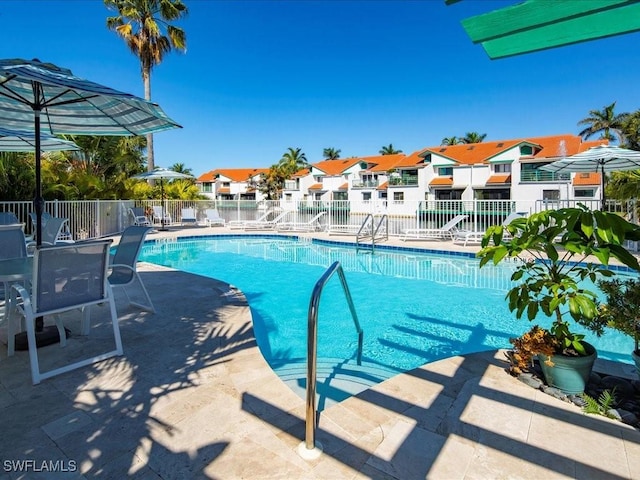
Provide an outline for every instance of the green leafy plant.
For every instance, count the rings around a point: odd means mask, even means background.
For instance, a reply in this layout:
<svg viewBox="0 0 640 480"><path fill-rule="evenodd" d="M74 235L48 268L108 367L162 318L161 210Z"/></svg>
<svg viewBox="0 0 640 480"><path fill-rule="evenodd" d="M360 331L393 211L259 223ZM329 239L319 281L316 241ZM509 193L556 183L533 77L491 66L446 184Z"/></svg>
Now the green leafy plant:
<svg viewBox="0 0 640 480"><path fill-rule="evenodd" d="M607 326L623 333L634 339L634 352L640 356L639 342L640 332L640 280L632 279L623 280L615 279L606 281L602 280L597 284L606 296L606 303L599 305L599 314Z"/></svg>
<svg viewBox="0 0 640 480"><path fill-rule="evenodd" d="M616 406L615 387L611 390L604 390L597 400L585 393L580 394L580 397L585 401L585 405L582 408L583 412L589 414L596 414L605 416L609 418L616 418L610 411Z"/></svg>
<svg viewBox="0 0 640 480"><path fill-rule="evenodd" d="M506 295L508 306L518 319L525 317L530 321L535 320L540 312L554 320L548 333L555 339L555 354L574 356L583 356L587 354L583 342L584 336L571 331L571 321L601 336L608 321L599 314L596 292L583 287L587 279L595 284L598 279L612 277L615 273L608 268L610 260L614 259L636 270L640 270L637 259L624 247L625 240L640 240L640 227L633 225L618 215L601 211L592 211L581 205L580 207L545 211L516 219L504 227L500 225L488 228L482 240L482 249L477 253L481 268L490 263L496 265L506 259L519 259L520 263L512 275L512 280L518 283ZM540 350L529 353L545 353Z"/></svg>

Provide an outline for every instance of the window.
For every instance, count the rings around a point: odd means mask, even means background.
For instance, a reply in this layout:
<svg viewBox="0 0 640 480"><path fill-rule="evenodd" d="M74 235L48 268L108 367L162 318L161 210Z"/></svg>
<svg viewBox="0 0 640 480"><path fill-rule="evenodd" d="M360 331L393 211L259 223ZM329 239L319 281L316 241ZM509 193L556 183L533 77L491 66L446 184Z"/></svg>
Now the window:
<svg viewBox="0 0 640 480"><path fill-rule="evenodd" d="M333 192L333 200L339 201L344 200L348 200L348 192L344 192L340 191L342 192Z"/></svg>
<svg viewBox="0 0 640 480"><path fill-rule="evenodd" d="M322 200L322 193L314 193L314 197L313 198L318 201Z"/></svg>
<svg viewBox="0 0 640 480"><path fill-rule="evenodd" d="M453 168L451 167L442 167L438 168L438 175L441 176L452 176L453 174Z"/></svg>
<svg viewBox="0 0 640 480"><path fill-rule="evenodd" d="M560 191L558 190L543 190L543 200L547 200L556 201L560 200Z"/></svg>
<svg viewBox="0 0 640 480"><path fill-rule="evenodd" d="M591 188L587 189L575 189L574 194L575 198L591 198L595 197L595 189Z"/></svg>
<svg viewBox="0 0 640 480"><path fill-rule="evenodd" d="M498 164L494 165L494 172L497 173L511 173L511 164Z"/></svg>
<svg viewBox="0 0 640 480"><path fill-rule="evenodd" d="M371 192L364 192L363 191L362 196L363 201L370 201L371 199Z"/></svg>
<svg viewBox="0 0 640 480"><path fill-rule="evenodd" d="M290 201L292 200L292 194L290 193L285 193L285 200Z"/></svg>
<svg viewBox="0 0 640 480"><path fill-rule="evenodd" d="M533 149L531 146L527 145L523 145L521 146L520 147L520 154L523 155L532 155L533 153Z"/></svg>
<svg viewBox="0 0 640 480"><path fill-rule="evenodd" d="M226 188L230 188L231 184L230 182L222 182L222 187Z"/></svg>
<svg viewBox="0 0 640 480"><path fill-rule="evenodd" d="M387 191L380 191L378 194L378 198L381 199L387 199Z"/></svg>
<svg viewBox="0 0 640 480"><path fill-rule="evenodd" d="M202 192L210 193L213 192L212 183L208 182L200 184L202 185Z"/></svg>
<svg viewBox="0 0 640 480"><path fill-rule="evenodd" d="M393 197L393 199L394 203L403 203L404 199L404 192L394 192Z"/></svg>

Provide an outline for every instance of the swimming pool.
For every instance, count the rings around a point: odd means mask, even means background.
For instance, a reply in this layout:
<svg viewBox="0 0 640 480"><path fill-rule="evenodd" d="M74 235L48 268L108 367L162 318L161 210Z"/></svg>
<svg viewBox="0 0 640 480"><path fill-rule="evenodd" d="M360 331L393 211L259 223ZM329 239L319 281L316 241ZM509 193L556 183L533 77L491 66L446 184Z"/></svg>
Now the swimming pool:
<svg viewBox="0 0 640 480"><path fill-rule="evenodd" d="M356 375L365 386L432 361L455 355L509 347L509 338L520 335L532 326L528 321L515 319L504 301L505 292L511 287L510 276L515 265L507 263L478 269L478 260L465 254L432 254L415 251L378 249L373 256L341 243L263 235L191 237L167 242L149 242L143 248L141 260L225 281L239 288L246 296L251 307L258 346L271 367L294 387L302 387L306 357L307 315L313 285L334 261L339 261L343 267L361 325L364 331L363 366ZM334 277L327 285L321 297L318 327L318 348L319 372L336 376L337 368L354 370L357 347L357 335L338 278ZM599 357L630 363L631 340L616 332L609 332L600 339L585 331L587 341L597 346ZM539 325L550 326L550 319L540 317Z"/></svg>

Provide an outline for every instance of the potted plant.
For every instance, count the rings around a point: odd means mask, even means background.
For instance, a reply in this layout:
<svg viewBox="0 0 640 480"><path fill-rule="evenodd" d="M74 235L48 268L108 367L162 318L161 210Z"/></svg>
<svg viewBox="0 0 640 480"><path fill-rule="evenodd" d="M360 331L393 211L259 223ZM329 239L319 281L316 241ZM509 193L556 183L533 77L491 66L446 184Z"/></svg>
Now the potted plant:
<svg viewBox="0 0 640 480"><path fill-rule="evenodd" d="M518 259L519 263L512 275L512 281L519 282L506 295L509 309L520 319L524 316L531 322L541 313L553 319L550 329L536 327L518 339L513 339L512 371L516 373L537 355L547 383L567 393L579 393L583 391L596 357L595 347L584 341L584 336L572 331L572 322L598 334L602 334L606 320L598 312L597 294L584 286L588 280L595 284L601 278L612 277L615 273L608 268L609 261L613 258L636 270L640 269L637 259L624 247L624 241L640 238L640 227L633 225L618 215L582 207L545 211L513 220L509 225L489 227L482 240L482 248L478 253L481 268L490 262L497 264L506 259Z"/></svg>
<svg viewBox="0 0 640 480"><path fill-rule="evenodd" d="M610 280L602 280L597 284L606 297L606 303L599 305L599 313L607 326L623 333L634 339L634 348L631 354L636 366L636 370L640 376L640 351L639 347L640 327L640 280L634 279L628 279L624 280L616 279Z"/></svg>

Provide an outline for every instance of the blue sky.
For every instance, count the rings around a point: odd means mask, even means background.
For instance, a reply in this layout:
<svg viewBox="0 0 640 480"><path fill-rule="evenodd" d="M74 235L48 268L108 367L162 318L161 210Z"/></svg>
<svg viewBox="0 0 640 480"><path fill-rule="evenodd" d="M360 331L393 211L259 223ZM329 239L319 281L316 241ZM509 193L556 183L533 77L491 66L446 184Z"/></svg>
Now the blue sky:
<svg viewBox="0 0 640 480"><path fill-rule="evenodd" d="M481 46L472 44L459 22L463 19L518 2L466 0L447 7L442 0L387 1L345 0L185 0L190 15L178 25L187 31L188 53L170 55L152 72L152 99L185 128L155 134L156 165L167 167L180 161L193 170L196 176L216 168L268 167L279 160L288 147L301 148L311 163L322 160L323 147L340 148L342 157L376 155L382 146L390 143L407 153L440 143L442 138L474 131L485 134L491 140L580 132L577 123L591 111L617 101L617 113L640 109L640 67L637 50L640 32L501 60L489 60ZM0 7L3 36L0 58L36 58L71 69L76 75L133 94L143 96L139 62L116 34L106 29L106 17L111 15L100 0L2 0Z"/></svg>

